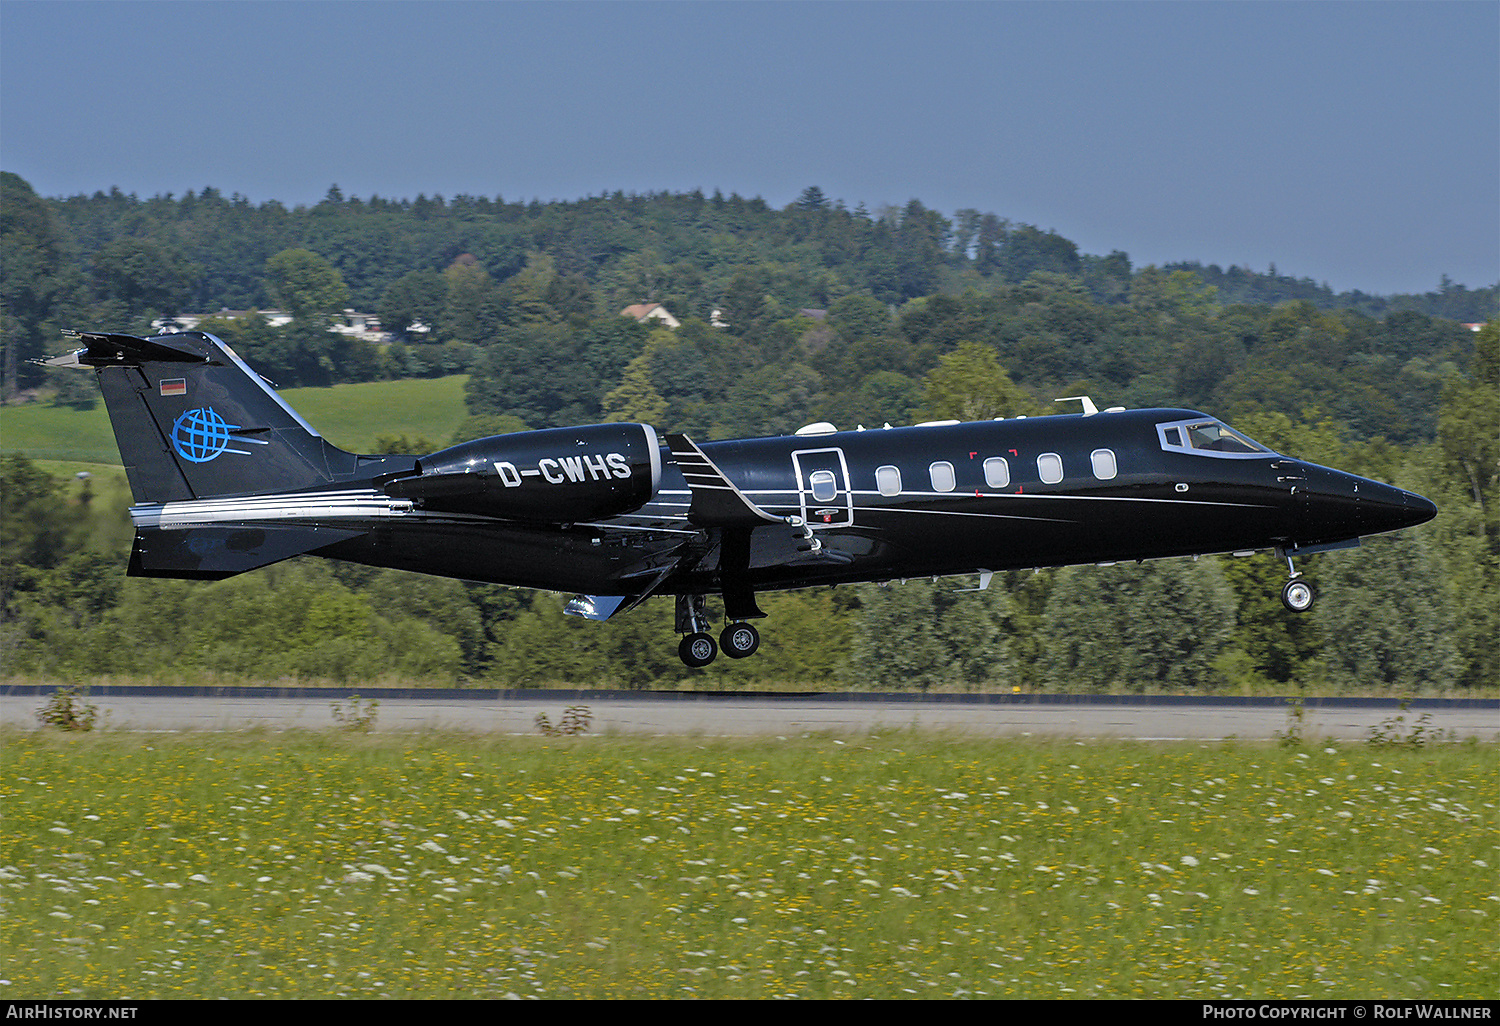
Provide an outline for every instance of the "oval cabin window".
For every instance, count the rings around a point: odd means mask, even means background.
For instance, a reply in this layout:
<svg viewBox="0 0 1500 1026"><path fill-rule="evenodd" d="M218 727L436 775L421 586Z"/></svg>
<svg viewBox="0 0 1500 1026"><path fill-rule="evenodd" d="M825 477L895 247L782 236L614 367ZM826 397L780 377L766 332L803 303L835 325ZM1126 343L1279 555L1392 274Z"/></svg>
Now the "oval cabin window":
<svg viewBox="0 0 1500 1026"><path fill-rule="evenodd" d="M1000 457L992 457L985 460L983 466L986 482L989 487L998 489L1008 487L1010 480L1008 461Z"/></svg>
<svg viewBox="0 0 1500 1026"><path fill-rule="evenodd" d="M821 470L811 474L809 481L814 499L819 502L828 502L833 500L837 493L836 477L831 471Z"/></svg>
<svg viewBox="0 0 1500 1026"><path fill-rule="evenodd" d="M948 492L953 491L956 485L956 479L953 464L946 462L935 462L929 466L932 488L939 492Z"/></svg>
<svg viewBox="0 0 1500 1026"><path fill-rule="evenodd" d="M1037 457L1037 464L1040 480L1047 484L1055 484L1061 482L1064 476L1063 464L1060 455L1053 453L1044 453Z"/></svg>
<svg viewBox="0 0 1500 1026"><path fill-rule="evenodd" d="M901 477L899 468L888 465L877 468L876 473L877 488L882 496L894 496L899 494L901 490Z"/></svg>
<svg viewBox="0 0 1500 1026"><path fill-rule="evenodd" d="M1117 463L1115 454L1109 449L1099 449L1091 452L1091 460L1093 472L1096 478L1100 480L1111 480L1117 476Z"/></svg>

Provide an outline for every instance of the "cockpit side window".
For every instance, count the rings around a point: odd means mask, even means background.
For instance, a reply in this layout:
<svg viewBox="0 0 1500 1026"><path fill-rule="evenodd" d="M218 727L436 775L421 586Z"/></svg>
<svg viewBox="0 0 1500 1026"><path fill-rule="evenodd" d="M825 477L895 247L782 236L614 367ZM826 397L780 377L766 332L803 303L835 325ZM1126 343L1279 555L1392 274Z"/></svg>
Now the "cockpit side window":
<svg viewBox="0 0 1500 1026"><path fill-rule="evenodd" d="M1263 451L1256 444L1241 436L1217 422L1193 425L1186 430L1193 448L1204 450L1230 452L1254 452Z"/></svg>
<svg viewBox="0 0 1500 1026"><path fill-rule="evenodd" d="M1194 454L1230 458L1260 457L1273 454L1271 450L1213 418L1156 425L1162 448L1170 451L1189 452Z"/></svg>

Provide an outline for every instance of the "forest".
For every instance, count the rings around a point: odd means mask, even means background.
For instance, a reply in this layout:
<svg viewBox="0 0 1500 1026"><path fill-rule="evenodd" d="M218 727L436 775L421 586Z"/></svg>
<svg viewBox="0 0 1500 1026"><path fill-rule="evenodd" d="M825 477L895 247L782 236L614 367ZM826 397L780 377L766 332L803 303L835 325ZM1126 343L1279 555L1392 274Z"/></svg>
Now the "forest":
<svg viewBox="0 0 1500 1026"><path fill-rule="evenodd" d="M642 687L1441 693L1500 685L1500 451L1500 289L1451 283L1423 295L1336 294L1310 280L1192 262L1136 268L1124 251L1093 257L1056 232L968 209L946 216L913 199L902 207L851 210L813 186L785 208L722 193L616 194L548 204L464 196L390 200L329 194L311 208L255 203L212 190L143 200L120 192L42 199L18 175L0 173L4 401L87 407L99 401L90 375L45 370L28 361L63 350L65 327L149 333L153 320L193 314L279 387L464 375L467 419L454 438L409 437L394 426L384 451L426 452L468 437L566 424L636 419L706 439L789 432L820 419L845 427L1058 412L1054 398L1088 393L1102 406L1202 408L1281 452L1411 488L1439 504L1433 524L1305 562L1322 600L1305 618L1285 613L1276 596L1283 570L1269 554L1002 574L987 593L958 593L972 582L945 580L767 595L766 645L755 659L690 673L676 662L670 602L654 602L603 626L564 619L562 597L301 559L217 584L126 579L126 503L89 495L68 473L4 446L0 540L0 657L6 674L131 678ZM353 310L377 314L390 340L369 342L328 330ZM620 316L634 303L661 303L682 322L675 330Z"/></svg>

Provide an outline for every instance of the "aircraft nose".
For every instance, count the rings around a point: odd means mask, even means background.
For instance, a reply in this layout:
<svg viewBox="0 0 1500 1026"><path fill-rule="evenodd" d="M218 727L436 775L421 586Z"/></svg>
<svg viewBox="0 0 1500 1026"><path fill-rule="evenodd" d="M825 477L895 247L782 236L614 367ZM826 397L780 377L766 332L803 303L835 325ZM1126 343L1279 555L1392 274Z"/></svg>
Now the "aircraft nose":
<svg viewBox="0 0 1500 1026"><path fill-rule="evenodd" d="M1348 537L1369 535L1398 530L1427 522L1437 514L1436 506L1424 497L1378 481L1314 465L1304 465L1308 488L1308 526L1318 533Z"/></svg>
<svg viewBox="0 0 1500 1026"><path fill-rule="evenodd" d="M1428 522L1436 516L1437 508L1431 501L1412 492L1366 479L1360 479L1358 489L1358 515L1363 532L1372 533L1398 530Z"/></svg>

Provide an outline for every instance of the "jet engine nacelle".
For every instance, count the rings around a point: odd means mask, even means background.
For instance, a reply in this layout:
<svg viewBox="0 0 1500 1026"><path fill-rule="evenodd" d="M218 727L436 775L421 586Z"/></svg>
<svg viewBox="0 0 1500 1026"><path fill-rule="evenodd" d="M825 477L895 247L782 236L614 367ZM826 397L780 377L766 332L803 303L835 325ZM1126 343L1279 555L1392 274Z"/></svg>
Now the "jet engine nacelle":
<svg viewBox="0 0 1500 1026"><path fill-rule="evenodd" d="M610 517L639 508L654 496L660 484L662 459L656 431L646 424L603 424L579 427L538 430L489 437L463 443L418 459L414 475L401 477L384 484L384 491L393 498L414 500L425 510L471 514L548 523L576 522Z"/></svg>

